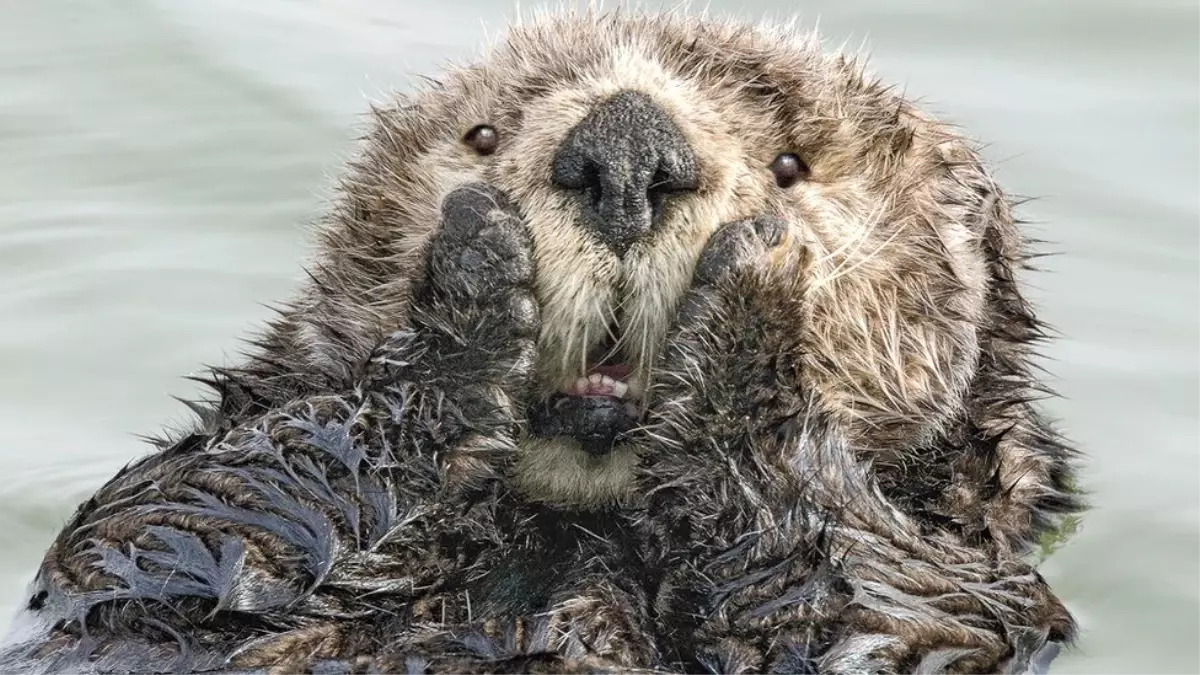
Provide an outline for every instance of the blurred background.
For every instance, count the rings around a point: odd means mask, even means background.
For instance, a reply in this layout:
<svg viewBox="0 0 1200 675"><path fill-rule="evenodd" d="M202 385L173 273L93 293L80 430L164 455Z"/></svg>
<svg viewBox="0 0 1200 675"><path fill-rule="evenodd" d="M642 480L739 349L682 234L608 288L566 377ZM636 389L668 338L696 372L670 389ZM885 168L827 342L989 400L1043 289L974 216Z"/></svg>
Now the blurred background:
<svg viewBox="0 0 1200 675"><path fill-rule="evenodd" d="M5 624L44 550L72 510L128 460L148 450L135 436L187 421L186 409L168 396L199 393L180 376L235 359L243 338L269 314L264 304L286 299L301 278L309 225L325 206L333 176L350 155L367 102L407 88L415 76L470 57L515 14L516 2L443 0L435 4L376 0L41 0L3 3L0 13L0 477L0 621ZM1042 566L1083 624L1081 647L1056 661L1055 672L1198 672L1200 537L1198 402L1200 195L1200 14L1194 1L1018 0L1000 4L953 0L762 2L712 0L713 13L817 21L831 48L868 46L875 70L981 141L1008 191L1039 198L1020 211L1061 255L1046 261L1049 272L1029 278L1044 317L1065 335L1046 351L1053 384L1066 397L1049 405L1089 457L1084 483L1095 505L1078 535Z"/></svg>

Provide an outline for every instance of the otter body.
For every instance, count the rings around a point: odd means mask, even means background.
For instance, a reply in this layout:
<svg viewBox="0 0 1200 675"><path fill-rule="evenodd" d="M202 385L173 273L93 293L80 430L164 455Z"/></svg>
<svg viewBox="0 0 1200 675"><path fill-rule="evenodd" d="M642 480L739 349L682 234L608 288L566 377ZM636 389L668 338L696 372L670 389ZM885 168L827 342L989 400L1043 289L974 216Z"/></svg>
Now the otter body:
<svg viewBox="0 0 1200 675"><path fill-rule="evenodd" d="M324 230L311 282L239 367L213 372L217 401L199 406L200 423L124 469L76 512L48 551L0 660L4 670L96 672L374 670L411 672L654 671L681 672L1039 672L1075 631L1073 619L1024 556L1035 539L1080 504L1069 492L1074 453L1036 410L1030 351L1043 333L1015 278L1028 257L1005 198L968 143L805 35L670 15L587 15L563 14L518 27L488 57L402 103L376 110L374 126Z"/></svg>

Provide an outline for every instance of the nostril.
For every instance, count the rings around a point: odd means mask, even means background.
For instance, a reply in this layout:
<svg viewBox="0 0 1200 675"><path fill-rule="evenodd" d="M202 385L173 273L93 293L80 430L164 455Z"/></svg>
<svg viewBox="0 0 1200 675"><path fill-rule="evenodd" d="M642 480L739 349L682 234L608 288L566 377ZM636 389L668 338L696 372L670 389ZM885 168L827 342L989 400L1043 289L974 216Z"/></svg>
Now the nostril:
<svg viewBox="0 0 1200 675"><path fill-rule="evenodd" d="M680 179L677 172L673 172L665 163L660 163L652 177L647 189L647 196L654 216L656 219L666 199L672 196L696 190L695 182L688 177Z"/></svg>
<svg viewBox="0 0 1200 675"><path fill-rule="evenodd" d="M652 218L656 220L660 213L663 203L668 196L675 192L670 177L663 167L660 165L653 176L647 190L647 194L652 213Z"/></svg>
<svg viewBox="0 0 1200 675"><path fill-rule="evenodd" d="M590 163L585 167L582 188L586 193L589 201L592 208L598 208L603 198L602 178L599 167L594 163Z"/></svg>
<svg viewBox="0 0 1200 675"><path fill-rule="evenodd" d="M671 180L665 168L660 165L656 170L652 177L647 190L649 194L660 193L666 193L672 190Z"/></svg>
<svg viewBox="0 0 1200 675"><path fill-rule="evenodd" d="M556 160L552 176L552 181L554 185L565 190L576 191L586 196L590 206L594 208L598 207L603 198L602 169L595 161L577 154L561 154Z"/></svg>

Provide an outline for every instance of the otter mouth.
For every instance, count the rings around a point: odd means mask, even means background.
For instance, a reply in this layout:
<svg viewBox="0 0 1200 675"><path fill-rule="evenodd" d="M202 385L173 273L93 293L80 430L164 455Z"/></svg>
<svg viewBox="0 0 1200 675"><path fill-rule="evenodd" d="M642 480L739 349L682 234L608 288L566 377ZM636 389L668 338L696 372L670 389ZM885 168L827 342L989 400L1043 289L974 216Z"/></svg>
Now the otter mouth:
<svg viewBox="0 0 1200 675"><path fill-rule="evenodd" d="M640 423L642 386L632 375L633 368L623 360L615 340L610 339L590 350L585 376L567 380L560 384L558 391L543 401L534 405L530 411L531 432L539 437L565 437L575 440L587 454L597 457L607 455L622 438Z"/></svg>

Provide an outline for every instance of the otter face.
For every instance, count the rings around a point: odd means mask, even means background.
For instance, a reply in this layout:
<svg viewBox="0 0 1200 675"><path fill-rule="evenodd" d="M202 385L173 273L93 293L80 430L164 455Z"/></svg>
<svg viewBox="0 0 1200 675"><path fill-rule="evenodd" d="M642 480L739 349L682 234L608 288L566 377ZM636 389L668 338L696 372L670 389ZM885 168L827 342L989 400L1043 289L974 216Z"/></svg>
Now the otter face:
<svg viewBox="0 0 1200 675"><path fill-rule="evenodd" d="M399 106L376 111L377 125L343 207L354 231L325 233L344 252L357 237L374 295L397 282L382 278L389 262L411 260L428 234L442 196L463 183L482 180L505 190L519 205L531 230L543 324L539 340L538 390L516 480L532 496L559 503L594 504L621 500L630 488L637 459L620 437L640 421L657 356L706 240L722 223L763 214L779 215L811 253L803 335L811 353L805 369L823 406L863 448L887 452L925 442L957 414L977 361L979 327L984 318L989 263L980 243L989 214L1006 210L973 152L949 130L924 117L843 57L823 55L814 37L673 16L601 16L586 14L551 17L520 27L478 64L466 67ZM380 314L387 301L373 300Z"/></svg>

